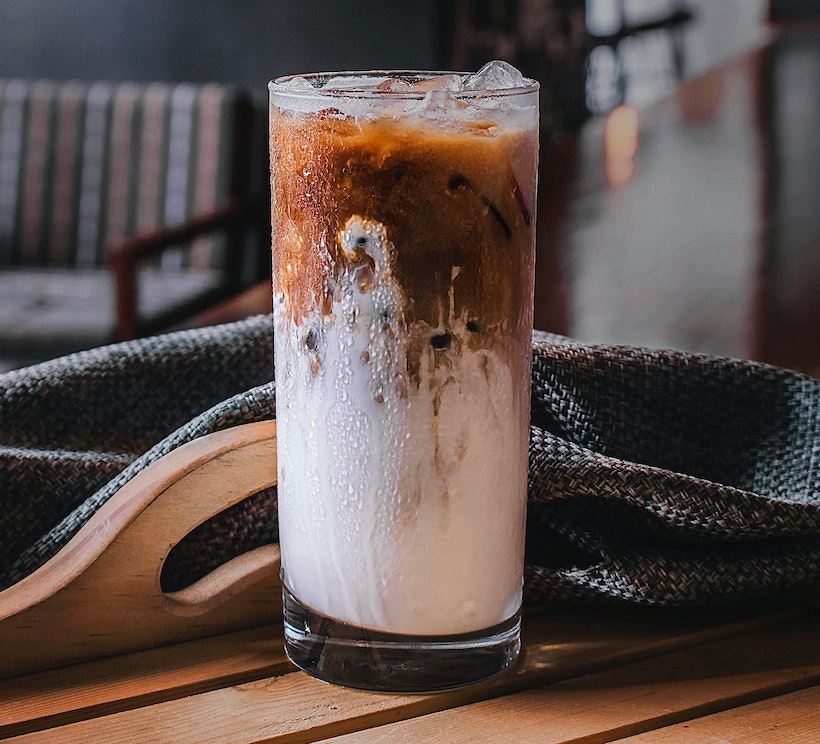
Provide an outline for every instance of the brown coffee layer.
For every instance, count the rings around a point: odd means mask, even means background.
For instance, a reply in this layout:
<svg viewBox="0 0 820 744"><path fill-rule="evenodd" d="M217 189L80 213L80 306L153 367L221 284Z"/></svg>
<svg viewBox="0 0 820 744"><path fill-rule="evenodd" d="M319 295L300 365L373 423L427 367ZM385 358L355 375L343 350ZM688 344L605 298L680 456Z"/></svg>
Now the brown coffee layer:
<svg viewBox="0 0 820 744"><path fill-rule="evenodd" d="M536 153L536 132L516 128L504 129L488 121L451 129L417 120L355 119L331 110L306 114L273 111L271 121L274 270L274 289L284 294L286 310L297 324L309 313L330 311L331 285L352 263L340 248L340 232L354 214L382 224L395 251L392 272L405 293L404 316L409 325L421 320L432 328L446 329L452 301L454 318L466 317L475 333L529 317L530 287L532 279ZM446 335L434 343L447 343Z"/></svg>

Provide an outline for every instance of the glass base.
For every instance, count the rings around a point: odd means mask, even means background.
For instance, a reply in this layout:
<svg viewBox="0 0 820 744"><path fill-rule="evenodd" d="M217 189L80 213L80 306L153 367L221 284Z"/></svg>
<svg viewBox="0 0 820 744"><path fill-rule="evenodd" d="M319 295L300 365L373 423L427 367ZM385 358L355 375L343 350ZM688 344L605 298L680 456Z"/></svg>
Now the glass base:
<svg viewBox="0 0 820 744"><path fill-rule="evenodd" d="M500 673L514 662L520 652L520 613L491 628L466 634L435 636L394 634L351 625L321 615L304 606L283 586L285 650L291 661L308 674L328 682L363 689L397 692L421 692L448 689L476 682Z"/></svg>

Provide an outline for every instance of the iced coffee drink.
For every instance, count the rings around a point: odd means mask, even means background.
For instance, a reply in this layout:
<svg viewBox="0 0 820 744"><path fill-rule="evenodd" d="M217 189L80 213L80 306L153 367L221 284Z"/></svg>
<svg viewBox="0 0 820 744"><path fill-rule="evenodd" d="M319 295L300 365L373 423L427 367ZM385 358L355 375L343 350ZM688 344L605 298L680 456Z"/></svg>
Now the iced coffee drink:
<svg viewBox="0 0 820 744"><path fill-rule="evenodd" d="M271 84L270 140L272 176L273 269L280 523L287 650L293 661L319 677L348 684L388 689L435 689L488 676L510 663L517 653L525 532L537 149L537 85L503 63L494 63L475 75L422 73L363 73L285 78Z"/></svg>

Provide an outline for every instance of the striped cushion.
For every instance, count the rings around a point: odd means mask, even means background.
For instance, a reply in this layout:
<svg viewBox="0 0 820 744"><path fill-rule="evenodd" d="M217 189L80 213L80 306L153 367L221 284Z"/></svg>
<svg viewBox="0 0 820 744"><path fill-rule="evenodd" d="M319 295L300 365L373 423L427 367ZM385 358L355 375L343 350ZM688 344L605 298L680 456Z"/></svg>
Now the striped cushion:
<svg viewBox="0 0 820 744"><path fill-rule="evenodd" d="M239 185L232 176L234 132L239 91L220 85L123 84L0 80L0 266L45 266L88 268L106 266L108 249L126 237L165 225L174 225L223 203ZM190 253L168 253L162 263L170 269L219 266L219 241L202 237Z"/></svg>

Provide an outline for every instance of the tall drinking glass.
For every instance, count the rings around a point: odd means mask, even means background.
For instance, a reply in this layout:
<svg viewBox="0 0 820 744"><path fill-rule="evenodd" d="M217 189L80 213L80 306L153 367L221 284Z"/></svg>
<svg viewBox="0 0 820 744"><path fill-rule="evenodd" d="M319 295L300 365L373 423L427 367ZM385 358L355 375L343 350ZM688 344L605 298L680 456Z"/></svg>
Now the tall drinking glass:
<svg viewBox="0 0 820 744"><path fill-rule="evenodd" d="M270 83L275 369L277 398L279 511L286 651L294 663L318 678L358 687L395 690L439 690L484 678L505 669L518 655L525 533L538 125L538 85L504 63L492 63L474 75L406 71L320 74L282 78Z"/></svg>

